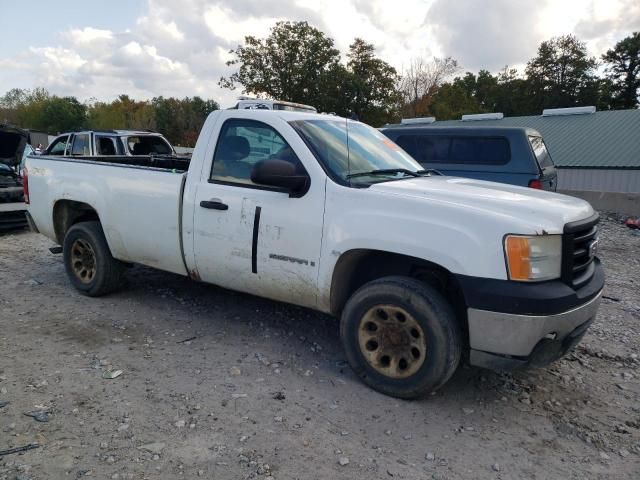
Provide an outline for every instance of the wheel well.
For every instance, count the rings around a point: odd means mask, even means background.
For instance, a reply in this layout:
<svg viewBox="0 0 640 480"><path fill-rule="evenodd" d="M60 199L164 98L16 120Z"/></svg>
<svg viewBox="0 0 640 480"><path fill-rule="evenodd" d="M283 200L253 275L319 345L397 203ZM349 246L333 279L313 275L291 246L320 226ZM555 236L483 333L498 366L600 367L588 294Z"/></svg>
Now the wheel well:
<svg viewBox="0 0 640 480"><path fill-rule="evenodd" d="M99 221L99 217L95 209L88 204L82 202L67 200L60 200L55 203L53 210L53 221L55 234L58 244L62 245L67 231L76 223L95 220Z"/></svg>
<svg viewBox="0 0 640 480"><path fill-rule="evenodd" d="M440 292L449 301L464 332L467 337L467 318L466 305L461 287L453 274L439 265L419 258L405 255L374 250L357 249L346 252L340 257L335 267L332 280L330 302L331 300L331 311L335 316L339 315L350 296L363 285L378 278L395 275L406 276L417 279L428 284Z"/></svg>

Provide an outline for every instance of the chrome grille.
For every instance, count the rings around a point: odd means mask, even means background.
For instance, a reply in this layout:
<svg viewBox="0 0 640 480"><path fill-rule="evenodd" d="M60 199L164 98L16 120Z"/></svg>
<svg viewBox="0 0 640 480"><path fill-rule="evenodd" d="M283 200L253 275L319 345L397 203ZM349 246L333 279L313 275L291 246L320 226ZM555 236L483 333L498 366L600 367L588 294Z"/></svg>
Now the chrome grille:
<svg viewBox="0 0 640 480"><path fill-rule="evenodd" d="M595 270L594 261L598 245L598 216L597 214L587 220L566 224L563 239L563 262L562 277L565 282L573 287L578 288L587 283L591 278Z"/></svg>

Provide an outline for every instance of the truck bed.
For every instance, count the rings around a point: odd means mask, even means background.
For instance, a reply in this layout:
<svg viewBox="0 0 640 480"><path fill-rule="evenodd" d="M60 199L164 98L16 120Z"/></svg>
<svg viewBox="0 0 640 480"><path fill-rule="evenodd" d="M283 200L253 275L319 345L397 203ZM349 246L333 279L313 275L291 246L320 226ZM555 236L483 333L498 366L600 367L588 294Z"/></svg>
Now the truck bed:
<svg viewBox="0 0 640 480"><path fill-rule="evenodd" d="M30 196L38 199L30 205L29 210L41 232L60 244L62 239L56 237L56 226L52 220L59 208L74 208L85 205L97 212L113 257L126 262L134 262L185 275L186 271L182 258L180 231L182 200L182 192L189 160L176 157L154 156L135 156L69 157L32 155L27 160Z"/></svg>

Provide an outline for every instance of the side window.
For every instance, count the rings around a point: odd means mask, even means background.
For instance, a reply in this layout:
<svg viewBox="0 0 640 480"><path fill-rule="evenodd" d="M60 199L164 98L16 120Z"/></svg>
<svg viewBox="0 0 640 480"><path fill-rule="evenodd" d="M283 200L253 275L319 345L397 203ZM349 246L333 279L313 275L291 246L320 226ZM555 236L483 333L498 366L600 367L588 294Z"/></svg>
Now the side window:
<svg viewBox="0 0 640 480"><path fill-rule="evenodd" d="M116 155L116 146L114 137L102 136L96 136L96 150L98 155L111 156Z"/></svg>
<svg viewBox="0 0 640 480"><path fill-rule="evenodd" d="M71 151L71 155L78 156L86 156L90 155L89 134L80 134L74 136L73 144Z"/></svg>
<svg viewBox="0 0 640 480"><path fill-rule="evenodd" d="M453 137L451 141L451 147L450 162L460 164L493 165L504 165L510 161L510 148L509 143L506 138L478 137Z"/></svg>
<svg viewBox="0 0 640 480"><path fill-rule="evenodd" d="M422 162L429 163L445 163L449 162L450 149L451 139L447 137L437 136L420 136L417 140L418 146L422 154Z"/></svg>
<svg viewBox="0 0 640 480"><path fill-rule="evenodd" d="M67 135L56 140L50 147L48 153L50 155L64 155L67 144L69 138Z"/></svg>
<svg viewBox="0 0 640 480"><path fill-rule="evenodd" d="M447 163L449 159L450 138L441 136L421 135L402 135L395 141L399 145L417 161L421 163Z"/></svg>
<svg viewBox="0 0 640 480"><path fill-rule="evenodd" d="M419 154L416 147L416 136L412 135L400 135L394 142L398 145L410 155L415 159L419 161L418 159L420 155Z"/></svg>
<svg viewBox="0 0 640 480"><path fill-rule="evenodd" d="M228 120L223 126L220 133L214 156L210 180L220 182L254 185L251 179L251 173L255 164L264 159L271 158L287 161L295 164L297 169L304 171L303 167L296 155L280 134L271 127L260 122L248 120Z"/></svg>

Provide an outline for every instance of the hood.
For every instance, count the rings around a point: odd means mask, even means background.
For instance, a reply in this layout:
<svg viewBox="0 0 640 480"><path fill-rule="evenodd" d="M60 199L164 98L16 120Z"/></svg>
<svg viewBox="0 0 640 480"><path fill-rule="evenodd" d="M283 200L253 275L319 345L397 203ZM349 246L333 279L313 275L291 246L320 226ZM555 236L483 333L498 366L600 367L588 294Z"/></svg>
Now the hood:
<svg viewBox="0 0 640 480"><path fill-rule="evenodd" d="M510 218L516 224L533 228L533 232L560 233L566 223L587 218L595 212L589 203L581 199L551 192L499 183L464 178L441 176L433 176L408 179L374 184L370 189L381 194L408 197L427 200L433 203L444 203L480 213Z"/></svg>
<svg viewBox="0 0 640 480"><path fill-rule="evenodd" d="M6 125L0 125L0 163L13 167L19 164L27 144L29 135L28 132L12 126Z"/></svg>

